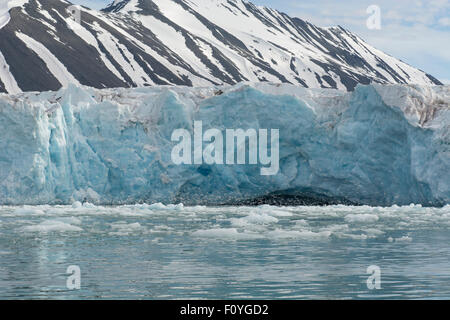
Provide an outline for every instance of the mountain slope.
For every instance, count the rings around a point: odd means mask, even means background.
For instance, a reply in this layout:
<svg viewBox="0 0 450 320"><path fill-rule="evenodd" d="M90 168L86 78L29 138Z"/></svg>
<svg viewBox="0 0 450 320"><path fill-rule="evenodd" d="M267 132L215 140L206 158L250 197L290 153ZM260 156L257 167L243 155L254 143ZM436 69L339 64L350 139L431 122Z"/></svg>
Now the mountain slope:
<svg viewBox="0 0 450 320"><path fill-rule="evenodd" d="M298 18L292 18L281 12L239 0L133 0L115 1L102 12L81 8L81 24L74 22L67 8L72 4L61 0L19 0L23 5L11 9L0 30L0 92L9 92L55 90L70 83L81 84L98 88L168 85L204 86L214 84L232 84L243 81L259 82L263 81L290 83L312 88L332 88L351 90L359 83L391 83L440 84L438 80L372 47L355 35L340 27L328 28L319 28Z"/></svg>

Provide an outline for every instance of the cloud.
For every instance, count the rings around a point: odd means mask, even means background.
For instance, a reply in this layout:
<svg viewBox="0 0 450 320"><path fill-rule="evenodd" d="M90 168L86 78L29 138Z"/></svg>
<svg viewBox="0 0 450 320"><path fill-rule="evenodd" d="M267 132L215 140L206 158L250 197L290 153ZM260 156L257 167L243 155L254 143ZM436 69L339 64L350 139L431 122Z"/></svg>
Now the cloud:
<svg viewBox="0 0 450 320"><path fill-rule="evenodd" d="M450 18L446 17L439 19L438 22L441 26L447 27L450 26Z"/></svg>

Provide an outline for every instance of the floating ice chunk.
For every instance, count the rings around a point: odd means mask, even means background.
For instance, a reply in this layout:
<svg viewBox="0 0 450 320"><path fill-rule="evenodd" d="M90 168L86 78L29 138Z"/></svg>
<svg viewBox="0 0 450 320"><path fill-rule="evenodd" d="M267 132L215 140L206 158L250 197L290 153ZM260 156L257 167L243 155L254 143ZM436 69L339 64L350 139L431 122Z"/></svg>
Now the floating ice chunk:
<svg viewBox="0 0 450 320"><path fill-rule="evenodd" d="M55 220L69 224L73 224L78 225L82 224L82 220L78 218L74 217L61 217Z"/></svg>
<svg viewBox="0 0 450 320"><path fill-rule="evenodd" d="M156 203L149 205L149 208L152 209L157 209L162 210L166 209L166 206L164 204L160 203Z"/></svg>
<svg viewBox="0 0 450 320"><path fill-rule="evenodd" d="M412 242L412 237L408 236L401 236L403 237L396 238L390 237L388 238L388 242L392 243L395 242Z"/></svg>
<svg viewBox="0 0 450 320"><path fill-rule="evenodd" d="M215 228L211 229L197 230L191 234L195 237L216 239L231 240L246 240L262 238L260 237L262 236L252 232L240 232L235 228Z"/></svg>
<svg viewBox="0 0 450 320"><path fill-rule="evenodd" d="M26 226L20 229L25 232L37 232L41 233L58 232L80 232L84 230L78 226L74 226L70 224L57 220L48 220L36 225Z"/></svg>
<svg viewBox="0 0 450 320"><path fill-rule="evenodd" d="M332 233L331 231L327 231L315 232L304 230L306 231L300 231L292 230L294 231L280 229L276 229L276 230L268 232L267 234L268 238L273 239L294 239L317 240L321 240L326 239L330 237Z"/></svg>
<svg viewBox="0 0 450 320"><path fill-rule="evenodd" d="M136 222L137 223L132 223L128 224L124 222L120 222L113 224L110 226L114 229L117 229L130 231L139 230L142 228L141 224Z"/></svg>
<svg viewBox="0 0 450 320"><path fill-rule="evenodd" d="M29 207L25 206L27 207L18 208L14 210L14 214L19 215L45 215L45 213L43 210L33 207Z"/></svg>
<svg viewBox="0 0 450 320"><path fill-rule="evenodd" d="M276 207L268 205L263 205L258 207L261 213L262 212L266 213L266 214L278 217L288 217L293 215L289 208Z"/></svg>
<svg viewBox="0 0 450 320"><path fill-rule="evenodd" d="M76 201L72 204L72 208L77 209L77 208L81 208L83 206L81 202L77 201Z"/></svg>
<svg viewBox="0 0 450 320"><path fill-rule="evenodd" d="M133 233L146 231L146 228L141 225L141 224L137 222L133 223L120 222L116 222L116 223L111 224L111 228L115 231L109 232L109 235L115 235L124 236L129 235Z"/></svg>
<svg viewBox="0 0 450 320"><path fill-rule="evenodd" d="M198 230L192 233L194 236L212 238L234 238L238 236L239 234L237 229L235 228L215 228L217 229Z"/></svg>
<svg viewBox="0 0 450 320"><path fill-rule="evenodd" d="M381 230L373 228L369 228L364 230L367 235L374 236L379 236L384 234L385 232Z"/></svg>
<svg viewBox="0 0 450 320"><path fill-rule="evenodd" d="M172 210L179 211L184 209L184 207L183 203L165 205L161 203L150 204L149 207L151 209L168 210Z"/></svg>
<svg viewBox="0 0 450 320"><path fill-rule="evenodd" d="M301 227L305 227L309 225L309 223L304 219L300 219L302 220L297 220L295 221L295 225Z"/></svg>
<svg viewBox="0 0 450 320"><path fill-rule="evenodd" d="M412 242L412 238L409 236L403 236L399 238L397 238L396 237L395 242Z"/></svg>
<svg viewBox="0 0 450 320"><path fill-rule="evenodd" d="M268 224L277 223L278 219L267 214L261 214L253 213L245 217L237 219L231 219L232 223L239 225L256 224Z"/></svg>
<svg viewBox="0 0 450 320"><path fill-rule="evenodd" d="M345 238L349 238L355 240L366 240L370 237L368 235L364 234L344 234L343 237Z"/></svg>
<svg viewBox="0 0 450 320"><path fill-rule="evenodd" d="M345 221L352 223L372 223L378 221L379 219L378 215L372 214L350 214L344 217Z"/></svg>

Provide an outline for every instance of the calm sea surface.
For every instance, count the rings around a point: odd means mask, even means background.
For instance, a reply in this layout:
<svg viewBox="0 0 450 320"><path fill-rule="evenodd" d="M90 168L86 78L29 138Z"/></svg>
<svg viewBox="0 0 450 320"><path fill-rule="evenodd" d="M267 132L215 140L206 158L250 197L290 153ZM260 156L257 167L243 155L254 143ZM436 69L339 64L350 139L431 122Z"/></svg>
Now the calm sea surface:
<svg viewBox="0 0 450 320"><path fill-rule="evenodd" d="M450 205L443 208L424 208L417 206L380 208L339 206L319 207L185 207L181 205L141 205L114 207L103 207L77 203L72 206L46 206L0 207L0 299L250 299L423 299L450 298ZM369 266L380 271L379 277L372 277L371 284L380 283L381 289L369 289L367 283ZM80 289L73 288L79 279Z"/></svg>

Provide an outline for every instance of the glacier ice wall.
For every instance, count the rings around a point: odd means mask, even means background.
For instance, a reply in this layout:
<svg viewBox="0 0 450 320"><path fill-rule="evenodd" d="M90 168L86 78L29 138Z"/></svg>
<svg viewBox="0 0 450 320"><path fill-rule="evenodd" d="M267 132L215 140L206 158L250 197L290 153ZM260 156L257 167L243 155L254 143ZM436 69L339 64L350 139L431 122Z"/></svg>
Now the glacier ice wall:
<svg viewBox="0 0 450 320"><path fill-rule="evenodd" d="M0 204L20 204L69 203L83 201L106 204L145 202L172 202L217 204L259 197L274 193L338 199L360 204L377 205L409 204L442 205L450 203L450 86L431 87L391 85L359 86L351 93L328 89L306 89L293 86L260 83L206 88L164 87L100 90L74 86L55 92L0 95ZM171 160L171 150L176 143L170 141L173 130L180 128L192 129L194 120L202 120L204 128L250 128L259 129L276 128L280 130L280 172L273 176L261 176L259 165L174 165Z"/></svg>

